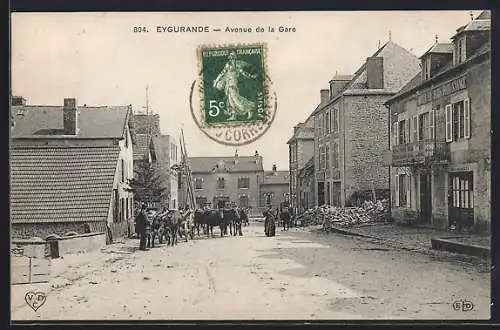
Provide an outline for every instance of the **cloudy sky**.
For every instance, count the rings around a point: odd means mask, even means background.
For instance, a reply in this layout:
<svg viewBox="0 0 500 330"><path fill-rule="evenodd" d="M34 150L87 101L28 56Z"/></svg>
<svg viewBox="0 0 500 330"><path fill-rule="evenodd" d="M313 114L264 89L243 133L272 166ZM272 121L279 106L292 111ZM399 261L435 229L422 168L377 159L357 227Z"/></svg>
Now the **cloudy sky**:
<svg viewBox="0 0 500 330"><path fill-rule="evenodd" d="M154 112L160 114L162 133L177 135L183 126L190 156L234 155L235 148L217 144L201 133L191 118L189 107L190 84L197 78L197 64L196 47L201 44L220 44L266 42L268 46L267 66L278 98L278 107L275 121L265 135L250 145L238 147L239 155L253 154L256 149L264 158L264 167L269 170L274 162L281 169L288 169L288 148L286 144L297 122L305 120L320 101L320 89L325 88L334 74L353 74L378 47L389 39L420 56L434 43L436 34L441 42L447 42L457 28L471 20L470 11L423 11L361 12L299 12L189 13L12 13L12 94L26 97L28 104L62 105L64 97L75 97L80 105L131 105L139 110L146 105L146 86L149 86L149 105ZM212 28L241 27L276 27L276 32L229 33L221 32L199 33L157 33L156 26L187 26L200 25ZM277 32L279 26L294 27L296 32ZM133 33L133 27L147 27L150 33ZM476 17L481 11L471 11Z"/></svg>

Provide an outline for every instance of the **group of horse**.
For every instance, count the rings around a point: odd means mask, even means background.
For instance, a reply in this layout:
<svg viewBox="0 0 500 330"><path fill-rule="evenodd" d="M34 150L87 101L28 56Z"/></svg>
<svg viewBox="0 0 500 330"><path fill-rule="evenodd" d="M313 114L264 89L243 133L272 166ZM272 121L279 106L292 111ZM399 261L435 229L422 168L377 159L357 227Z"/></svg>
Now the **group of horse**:
<svg viewBox="0 0 500 330"><path fill-rule="evenodd" d="M201 237L200 230L209 237L214 237L213 230L216 226L220 228L220 232L221 238L228 234L229 228L229 235L235 236L237 235L242 236L242 225L248 225L249 221L247 212L241 208L224 208L222 209L201 209L180 211L178 210L170 210L162 212L151 212L149 216L151 220L151 228L147 240L147 248L153 248L157 239L160 245L165 241L167 246L175 246L178 242L179 238L183 238L186 242L190 239L194 239L196 235Z"/></svg>

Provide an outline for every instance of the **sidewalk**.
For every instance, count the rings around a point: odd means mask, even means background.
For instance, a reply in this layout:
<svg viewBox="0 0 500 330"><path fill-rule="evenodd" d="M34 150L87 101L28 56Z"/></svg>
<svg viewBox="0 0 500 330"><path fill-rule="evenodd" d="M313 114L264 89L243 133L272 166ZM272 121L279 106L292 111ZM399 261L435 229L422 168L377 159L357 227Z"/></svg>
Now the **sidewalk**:
<svg viewBox="0 0 500 330"><path fill-rule="evenodd" d="M127 239L127 240L108 245L100 250L84 253L68 254L56 259L51 259L50 272L50 281L46 283L21 284L11 285L11 311L22 307L26 305L25 298L25 294L30 291L41 292L48 296L52 292L63 288L84 277L97 269L113 263L124 258L135 250L138 243L134 240Z"/></svg>
<svg viewBox="0 0 500 330"><path fill-rule="evenodd" d="M393 224L367 224L359 226L348 228L335 227L332 231L348 235L352 235L369 238L384 242L402 249L423 252L432 252L432 250L440 250L488 259L491 251L491 238L487 236L483 236L467 234L459 234L430 228L410 227Z"/></svg>

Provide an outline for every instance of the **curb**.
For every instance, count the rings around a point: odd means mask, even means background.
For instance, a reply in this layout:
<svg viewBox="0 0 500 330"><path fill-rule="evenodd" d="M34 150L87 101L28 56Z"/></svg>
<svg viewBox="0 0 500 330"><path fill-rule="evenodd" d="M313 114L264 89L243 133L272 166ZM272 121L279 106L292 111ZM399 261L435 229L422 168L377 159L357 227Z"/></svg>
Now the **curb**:
<svg viewBox="0 0 500 330"><path fill-rule="evenodd" d="M477 257L486 258L490 257L491 251L486 247L469 244L464 244L459 242L455 242L445 238L432 238L431 241L432 248L438 250L442 250L457 253L464 254Z"/></svg>
<svg viewBox="0 0 500 330"><path fill-rule="evenodd" d="M384 238L366 234L363 234L340 228L330 227L328 233L337 233L345 235L366 238L373 239L390 246L396 247L402 250L412 251L429 255L435 254L441 251L450 252L462 256L476 257L482 259L483 261L488 259L490 255L490 251L483 247L475 245L469 245L453 242L442 238L434 239L431 238L431 244L430 248L424 248L416 246L405 246L401 243L388 240Z"/></svg>

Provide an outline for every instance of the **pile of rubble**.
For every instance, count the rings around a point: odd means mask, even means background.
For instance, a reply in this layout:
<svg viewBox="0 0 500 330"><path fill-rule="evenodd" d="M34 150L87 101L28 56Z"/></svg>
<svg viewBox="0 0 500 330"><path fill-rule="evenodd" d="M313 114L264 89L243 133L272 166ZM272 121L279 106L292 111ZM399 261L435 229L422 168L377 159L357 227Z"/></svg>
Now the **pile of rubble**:
<svg viewBox="0 0 500 330"><path fill-rule="evenodd" d="M303 226L322 225L324 230L328 231L333 227L350 227L355 225L371 223L382 223L390 221L389 204L389 200L385 199L376 202L366 201L359 207L350 207L340 208L326 205L307 210L296 218Z"/></svg>

